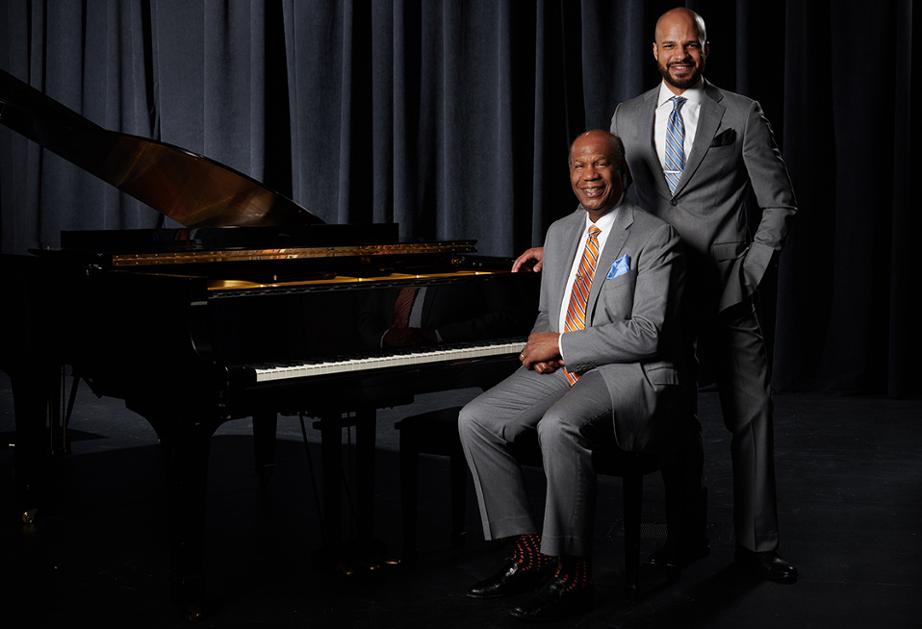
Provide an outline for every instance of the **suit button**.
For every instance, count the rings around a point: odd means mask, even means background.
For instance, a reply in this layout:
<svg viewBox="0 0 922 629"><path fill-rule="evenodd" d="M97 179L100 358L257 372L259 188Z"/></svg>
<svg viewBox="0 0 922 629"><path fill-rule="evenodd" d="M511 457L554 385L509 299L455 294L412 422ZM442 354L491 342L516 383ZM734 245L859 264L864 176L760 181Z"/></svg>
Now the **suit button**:
<svg viewBox="0 0 922 629"><path fill-rule="evenodd" d="M670 203L673 206L677 206L678 204L677 200L676 199L672 199L671 198Z"/></svg>

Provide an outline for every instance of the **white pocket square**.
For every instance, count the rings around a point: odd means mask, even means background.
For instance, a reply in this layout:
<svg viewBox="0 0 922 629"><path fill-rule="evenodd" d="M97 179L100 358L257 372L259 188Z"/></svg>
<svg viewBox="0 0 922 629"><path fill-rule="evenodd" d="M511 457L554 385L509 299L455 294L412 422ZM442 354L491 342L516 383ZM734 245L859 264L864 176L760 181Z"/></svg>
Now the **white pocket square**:
<svg viewBox="0 0 922 629"><path fill-rule="evenodd" d="M613 261L609 270L606 276L606 279L610 280L618 277L630 271L630 255L623 255Z"/></svg>

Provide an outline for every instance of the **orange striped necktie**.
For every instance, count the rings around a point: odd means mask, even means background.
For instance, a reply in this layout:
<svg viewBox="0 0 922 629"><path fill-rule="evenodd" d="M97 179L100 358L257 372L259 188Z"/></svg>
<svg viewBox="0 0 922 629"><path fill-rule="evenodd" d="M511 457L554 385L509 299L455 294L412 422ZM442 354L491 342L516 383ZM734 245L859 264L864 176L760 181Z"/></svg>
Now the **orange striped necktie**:
<svg viewBox="0 0 922 629"><path fill-rule="evenodd" d="M586 325L586 309L593 276L599 256L599 249L598 236L602 231L594 225L589 227L587 240L573 284L565 321L564 332L570 332L585 329ZM564 369L564 373L571 386L579 379L579 375Z"/></svg>

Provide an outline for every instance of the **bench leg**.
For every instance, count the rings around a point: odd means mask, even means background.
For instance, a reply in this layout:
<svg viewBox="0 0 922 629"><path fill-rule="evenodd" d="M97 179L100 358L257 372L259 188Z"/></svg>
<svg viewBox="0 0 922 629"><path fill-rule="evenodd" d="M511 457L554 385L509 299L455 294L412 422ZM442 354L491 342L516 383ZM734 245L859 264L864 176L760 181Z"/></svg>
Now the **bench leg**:
<svg viewBox="0 0 922 629"><path fill-rule="evenodd" d="M637 598L639 578L640 533L642 496L642 474L632 470L625 473L622 480L623 486L623 501L625 540L625 592L630 603L635 602Z"/></svg>
<svg viewBox="0 0 922 629"><path fill-rule="evenodd" d="M459 448L450 458L451 508L451 543L453 548L459 548L464 545L466 533L465 526L467 471L467 466L465 458Z"/></svg>

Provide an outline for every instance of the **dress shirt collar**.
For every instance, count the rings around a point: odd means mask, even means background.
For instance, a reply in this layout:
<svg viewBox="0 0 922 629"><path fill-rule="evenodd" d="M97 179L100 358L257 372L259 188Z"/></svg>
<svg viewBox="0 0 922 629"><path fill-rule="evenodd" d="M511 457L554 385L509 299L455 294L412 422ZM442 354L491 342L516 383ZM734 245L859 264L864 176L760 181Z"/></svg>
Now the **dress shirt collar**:
<svg viewBox="0 0 922 629"><path fill-rule="evenodd" d="M620 202L613 208L602 216L594 223L590 220L588 212L586 214L585 221L584 234L587 232L589 227L593 224L600 229L603 233L607 234L610 230L621 210L622 201ZM581 209L585 210L580 204Z"/></svg>
<svg viewBox="0 0 922 629"><path fill-rule="evenodd" d="M698 83L693 87L686 89L680 96L687 99L689 105L695 105L700 104L704 93L704 79L700 77ZM661 81L657 102L657 108L661 107L669 100L677 95L671 91L664 81Z"/></svg>

